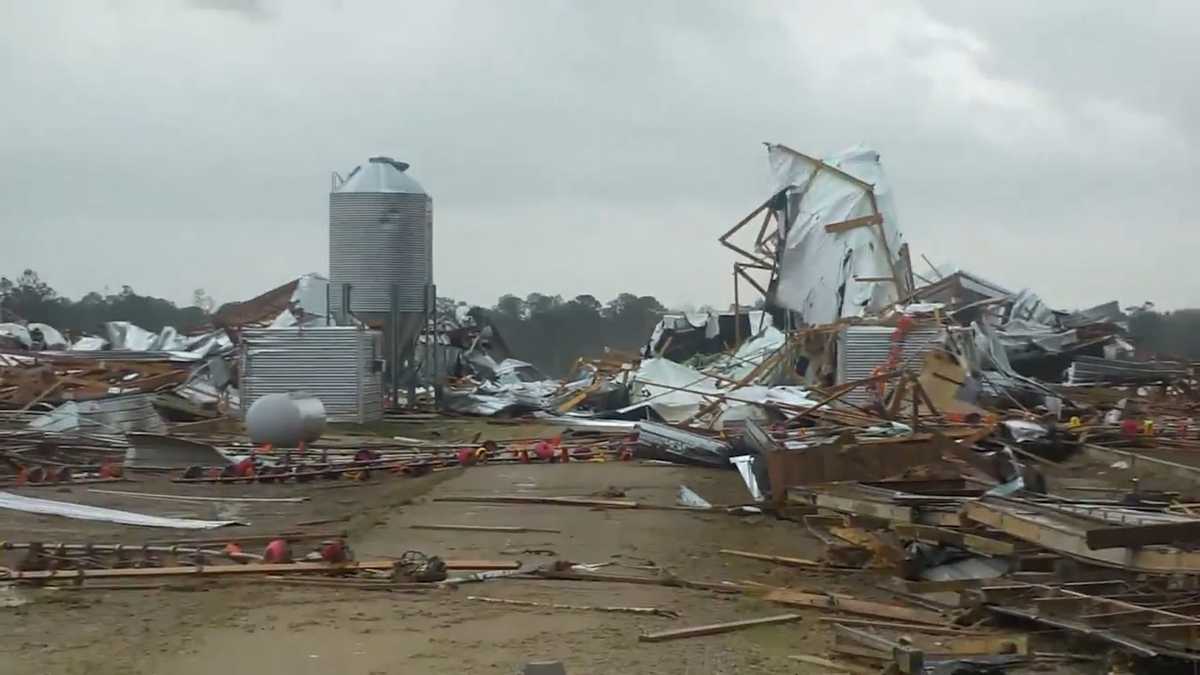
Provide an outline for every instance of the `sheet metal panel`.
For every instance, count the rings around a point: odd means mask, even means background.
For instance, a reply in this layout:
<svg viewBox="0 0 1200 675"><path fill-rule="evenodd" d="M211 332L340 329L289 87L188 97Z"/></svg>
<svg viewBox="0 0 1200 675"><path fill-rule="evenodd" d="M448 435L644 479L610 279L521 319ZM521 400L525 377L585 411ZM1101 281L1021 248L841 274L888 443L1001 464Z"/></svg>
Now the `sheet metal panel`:
<svg viewBox="0 0 1200 675"><path fill-rule="evenodd" d="M876 368L885 364L892 346L892 337L896 329L891 326L859 325L849 325L842 328L838 337L838 357L836 373L836 383L841 384L873 376ZM946 333L940 324L931 321L916 324L904 337L901 361L903 367L913 372L920 372L925 354L945 339ZM848 393L843 399L858 406L869 402L870 395L866 388L859 387Z"/></svg>
<svg viewBox="0 0 1200 675"><path fill-rule="evenodd" d="M364 423L381 419L383 412L382 373L376 370L376 360L381 358L379 333L352 327L311 327L307 328L280 328L247 330L242 333L240 391L243 410L247 410L258 398L270 394L304 391L320 399L331 422L351 422Z"/></svg>

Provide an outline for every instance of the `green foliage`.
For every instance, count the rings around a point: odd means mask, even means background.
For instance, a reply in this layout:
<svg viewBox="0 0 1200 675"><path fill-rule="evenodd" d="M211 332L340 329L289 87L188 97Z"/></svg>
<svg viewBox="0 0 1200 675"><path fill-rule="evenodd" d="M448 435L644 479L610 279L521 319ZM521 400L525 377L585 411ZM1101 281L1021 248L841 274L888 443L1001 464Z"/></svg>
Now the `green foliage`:
<svg viewBox="0 0 1200 675"><path fill-rule="evenodd" d="M496 325L516 357L530 362L549 375L565 376L579 357L600 356L607 349L626 352L638 350L649 336L653 328L666 310L654 297L623 293L605 305L588 293L566 301L561 296L532 293L523 300L511 294L501 296L491 311L476 307L471 312L484 315Z"/></svg>
<svg viewBox="0 0 1200 675"><path fill-rule="evenodd" d="M156 331L168 325L184 330L206 324L208 313L201 307L178 307L172 302L164 299L139 295L130 286L123 286L119 293L105 295L95 292L88 293L77 301L62 297L33 271L27 269L14 280L0 276L0 313L4 320L20 320L45 323L77 335L81 333L102 334L104 322L120 320L129 321L147 330ZM199 288L194 295L211 305L211 301Z"/></svg>

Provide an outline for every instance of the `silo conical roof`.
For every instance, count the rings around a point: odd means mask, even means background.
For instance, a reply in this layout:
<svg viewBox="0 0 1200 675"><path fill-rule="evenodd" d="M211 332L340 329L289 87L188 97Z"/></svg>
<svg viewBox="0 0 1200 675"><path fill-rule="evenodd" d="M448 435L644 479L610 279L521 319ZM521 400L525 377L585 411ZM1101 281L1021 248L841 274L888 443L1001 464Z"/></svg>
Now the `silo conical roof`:
<svg viewBox="0 0 1200 675"><path fill-rule="evenodd" d="M333 193L380 193L427 194L421 185L405 172L409 167L407 163L383 156L370 158L367 164L358 167L339 185L332 190Z"/></svg>

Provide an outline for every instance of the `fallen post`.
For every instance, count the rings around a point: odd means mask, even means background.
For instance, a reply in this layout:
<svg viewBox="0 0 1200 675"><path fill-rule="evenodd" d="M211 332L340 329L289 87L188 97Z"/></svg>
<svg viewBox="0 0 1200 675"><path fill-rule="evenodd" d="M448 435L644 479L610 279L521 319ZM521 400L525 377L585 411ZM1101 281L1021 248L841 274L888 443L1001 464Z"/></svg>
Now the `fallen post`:
<svg viewBox="0 0 1200 675"><path fill-rule="evenodd" d="M224 502L259 503L298 503L308 501L308 497L267 498L245 497L217 497L144 493L128 491L97 489L89 489L88 492L92 493L113 495L144 499L166 501Z"/></svg>
<svg viewBox="0 0 1200 675"><path fill-rule="evenodd" d="M518 533L561 533L561 530L548 528L534 528L519 526L489 526L469 525L447 524L415 524L408 526L412 529L435 530L466 531L493 532Z"/></svg>
<svg viewBox="0 0 1200 675"><path fill-rule="evenodd" d="M592 606L571 605L555 603L546 603L531 601L506 599L472 595L467 597L468 600L477 601L488 603L518 606L569 610L594 611L617 613L626 613L659 616L669 618L678 618L679 614L673 610L651 607Z"/></svg>
<svg viewBox="0 0 1200 675"><path fill-rule="evenodd" d="M25 580L174 576L207 576L211 575L320 573L339 574L368 570L390 570L396 565L394 560L376 560L335 564L311 562L181 566L150 568L85 569L75 570L42 570L28 571L0 568L0 580L12 581ZM498 570L519 568L519 563L514 561L452 560L446 560L446 569L494 569Z"/></svg>
<svg viewBox="0 0 1200 675"><path fill-rule="evenodd" d="M514 504L538 504L580 506L599 508L628 509L639 508L640 504L636 501L626 500L616 500L594 499L582 497L542 497L519 495L463 496L434 497L433 502L460 502Z"/></svg>
<svg viewBox="0 0 1200 675"><path fill-rule="evenodd" d="M864 615L924 624L944 625L945 621L943 616L935 612L861 600L841 595L808 593L782 588L775 588L765 592L764 599L782 604L840 611L852 614Z"/></svg>
<svg viewBox="0 0 1200 675"><path fill-rule="evenodd" d="M843 569L849 571L861 571L862 568L830 565L817 561L806 559L758 553L729 549L720 549L719 554L764 561L782 565L836 569Z"/></svg>
<svg viewBox="0 0 1200 675"><path fill-rule="evenodd" d="M764 625L771 625L794 622L803 619L803 614L784 614L753 619L675 629L639 635L639 642L657 642L726 633Z"/></svg>
<svg viewBox="0 0 1200 675"><path fill-rule="evenodd" d="M879 675L880 668L869 668L857 665L840 663L814 655L804 654L797 655L789 655L788 658L799 662L824 668L826 673L847 673L851 675Z"/></svg>

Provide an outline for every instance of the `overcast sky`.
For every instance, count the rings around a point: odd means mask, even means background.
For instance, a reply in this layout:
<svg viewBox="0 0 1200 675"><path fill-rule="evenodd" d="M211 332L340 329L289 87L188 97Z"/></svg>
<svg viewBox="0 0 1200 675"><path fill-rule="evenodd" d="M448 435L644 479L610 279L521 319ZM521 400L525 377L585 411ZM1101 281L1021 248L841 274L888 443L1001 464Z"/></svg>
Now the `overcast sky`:
<svg viewBox="0 0 1200 675"><path fill-rule="evenodd" d="M1014 289L1030 286L1054 307L1151 300L1164 307L1200 306L1200 230L1196 228L1200 94L1200 4L1191 2L696 2L535 2L187 0L0 2L0 274L11 276L30 266L67 296L129 284L138 291L185 302L201 287L221 302L244 299L310 270L327 273L328 178L380 153L404 160L434 198L434 278L442 294L490 306L502 292L592 293L604 300L624 290L654 295L669 305L727 304L731 299L730 256L714 240L768 195L764 140L820 155L862 142L879 150L895 190L902 230L918 256L968 269Z"/></svg>

